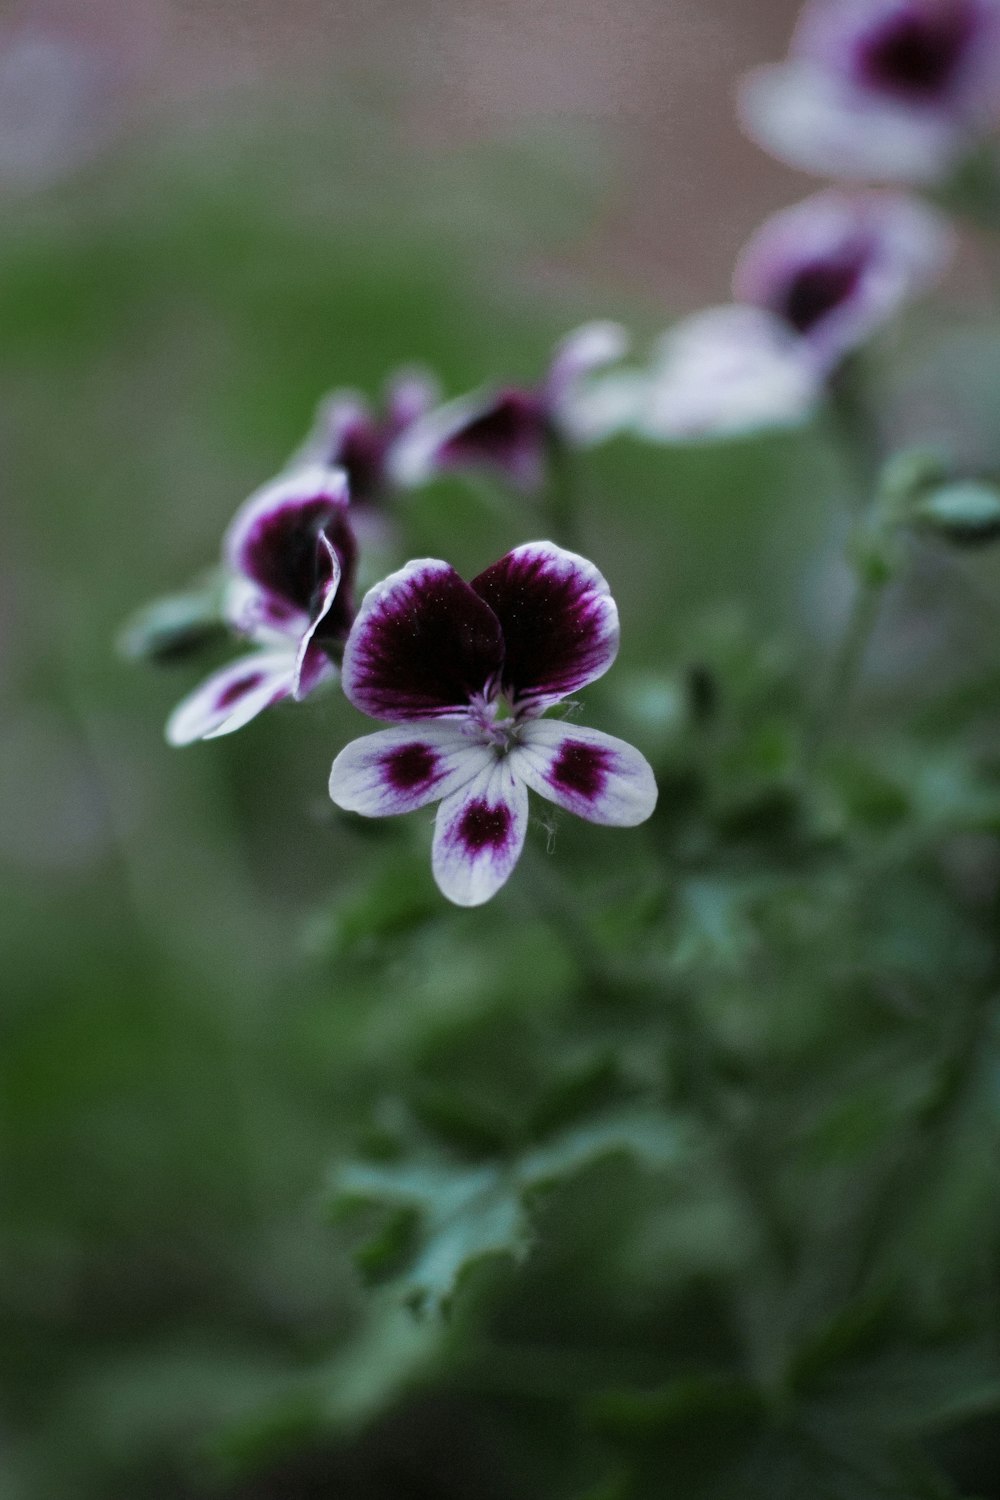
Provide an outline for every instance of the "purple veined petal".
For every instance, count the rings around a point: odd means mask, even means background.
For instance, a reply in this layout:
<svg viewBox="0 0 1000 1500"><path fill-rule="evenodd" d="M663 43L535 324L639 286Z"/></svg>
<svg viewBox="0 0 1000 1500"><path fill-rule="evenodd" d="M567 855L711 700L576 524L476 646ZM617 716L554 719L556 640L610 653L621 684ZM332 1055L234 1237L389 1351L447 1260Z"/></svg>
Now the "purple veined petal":
<svg viewBox="0 0 1000 1500"><path fill-rule="evenodd" d="M729 438L771 428L802 424L813 413L823 394L822 372L811 347L782 320L756 307L728 306L709 309L683 321L663 337L650 371L646 409L637 423L639 434L658 441L693 441Z"/></svg>
<svg viewBox="0 0 1000 1500"><path fill-rule="evenodd" d="M883 191L832 191L821 192L771 217L751 238L738 260L733 285L738 300L760 306L782 318L811 345L824 368L830 368L892 316L903 303L928 288L943 271L954 246L954 235L944 217L908 195Z"/></svg>
<svg viewBox="0 0 1000 1500"><path fill-rule="evenodd" d="M606 433L592 421L594 410L588 399L594 373L622 359L628 350L630 342L627 332L622 325L609 321L594 321L580 327L565 337L557 347L545 383L545 399L553 419L561 432L576 444L598 441Z"/></svg>
<svg viewBox="0 0 1000 1500"><path fill-rule="evenodd" d="M295 663L290 649L270 652L260 651L244 656L215 672L177 706L168 720L165 732L168 743L174 746L186 745L196 741L216 738L238 730L267 708L289 696L292 692Z"/></svg>
<svg viewBox="0 0 1000 1500"><path fill-rule="evenodd" d="M343 470L317 466L292 472L261 488L244 503L228 529L223 549L230 568L251 581L278 606L287 606L311 616L318 581L317 568L324 566L316 544L320 531L326 530L336 544L339 535L351 546L345 515L349 500L346 474Z"/></svg>
<svg viewBox="0 0 1000 1500"><path fill-rule="evenodd" d="M352 741L336 756L328 783L331 798L340 808L371 817L406 813L453 794L497 762L493 748L469 736L463 725L453 722L431 721L398 726Z"/></svg>
<svg viewBox="0 0 1000 1500"><path fill-rule="evenodd" d="M642 823L651 815L657 801L657 788L651 767L639 751L624 741L600 732L553 720L537 719L525 725L509 758L513 770L535 792L584 819L599 824L630 827Z"/></svg>
<svg viewBox="0 0 1000 1500"><path fill-rule="evenodd" d="M441 472L483 468L497 473L522 492L530 493L540 488L544 480L548 449L551 438L549 418L544 400L533 392L507 388L456 399L413 424L394 446L389 460L393 479L404 487L420 486Z"/></svg>
<svg viewBox="0 0 1000 1500"><path fill-rule="evenodd" d="M464 907L478 906L489 900L508 879L522 851L527 828L528 798L526 785L513 773L508 759L495 760L475 776L471 782L442 800L436 819L432 853L432 871L438 887L451 902Z"/></svg>
<svg viewBox="0 0 1000 1500"><path fill-rule="evenodd" d="M325 534L321 534L317 541L326 565L318 590L314 612L297 650L293 683L294 696L298 702L325 678L333 674L334 668L317 639L317 635L328 618L342 581L342 569L337 553Z"/></svg>
<svg viewBox="0 0 1000 1500"><path fill-rule="evenodd" d="M504 655L501 686L513 704L521 711L537 712L602 676L614 661L619 645L618 611L605 578L591 562L548 541L528 543L511 551L473 580L471 587L487 603L500 622L503 633Z"/></svg>
<svg viewBox="0 0 1000 1500"><path fill-rule="evenodd" d="M503 640L500 624L493 612L447 562L433 559L414 560L373 587L365 596L345 647L342 671L344 693L357 708L373 717L390 721L418 719L466 712L472 699L491 691L503 660Z"/></svg>
<svg viewBox="0 0 1000 1500"><path fill-rule="evenodd" d="M969 142L961 122L938 112L918 111L863 91L810 62L802 61L756 68L743 79L737 96L738 114L743 131L761 148L787 164L805 171L850 182L931 184L943 178Z"/></svg>

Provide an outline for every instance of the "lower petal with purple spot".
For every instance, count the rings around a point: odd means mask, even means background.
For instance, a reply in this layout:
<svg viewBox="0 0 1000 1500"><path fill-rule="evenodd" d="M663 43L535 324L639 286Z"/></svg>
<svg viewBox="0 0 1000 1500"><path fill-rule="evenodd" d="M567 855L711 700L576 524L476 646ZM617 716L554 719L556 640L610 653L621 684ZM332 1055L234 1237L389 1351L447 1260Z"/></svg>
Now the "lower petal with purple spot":
<svg viewBox="0 0 1000 1500"><path fill-rule="evenodd" d="M594 823L616 826L634 826L648 819L657 801L657 788L651 767L639 751L624 741L601 732L551 720L536 720L524 726L520 743L508 759L516 775L541 796Z"/></svg>
<svg viewBox="0 0 1000 1500"><path fill-rule="evenodd" d="M492 749L469 739L456 724L424 723L398 726L366 736L347 745L335 758L328 785L332 800L343 809L367 816L385 816L408 812L455 793L496 762Z"/></svg>
<svg viewBox="0 0 1000 1500"><path fill-rule="evenodd" d="M526 786L512 771L509 759L494 760L467 785L443 800L437 814L432 857L433 875L442 893L458 906L479 906L491 898L508 879L523 849L527 825L528 803Z"/></svg>
<svg viewBox="0 0 1000 1500"><path fill-rule="evenodd" d="M243 657L214 673L178 705L168 720L165 732L169 744L179 746L226 735L242 727L267 708L289 696L292 692L295 667L294 655L290 651L256 652Z"/></svg>

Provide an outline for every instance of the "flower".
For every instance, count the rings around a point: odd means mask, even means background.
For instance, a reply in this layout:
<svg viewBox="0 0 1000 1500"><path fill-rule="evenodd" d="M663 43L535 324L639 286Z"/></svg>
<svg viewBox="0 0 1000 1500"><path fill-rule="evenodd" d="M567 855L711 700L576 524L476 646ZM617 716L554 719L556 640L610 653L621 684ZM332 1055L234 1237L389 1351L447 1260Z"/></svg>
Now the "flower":
<svg viewBox="0 0 1000 1500"><path fill-rule="evenodd" d="M773 216L756 232L740 255L732 284L738 303L710 309L683 321L660 340L643 394L635 401L634 425L643 436L664 440L730 436L770 427L795 425L807 419L821 399L826 382L847 353L865 341L908 299L929 285L943 269L954 241L944 217L905 195L886 191L825 191Z"/></svg>
<svg viewBox="0 0 1000 1500"><path fill-rule="evenodd" d="M820 193L767 219L741 252L732 285L737 300L764 308L781 318L804 339L823 370L828 370L895 313L902 303L928 287L942 271L953 248L953 234L942 216L905 194L869 191L846 192L833 190Z"/></svg>
<svg viewBox="0 0 1000 1500"><path fill-rule="evenodd" d="M544 483L553 447L561 443L584 444L605 436L600 419L588 399L586 379L593 371L619 359L628 347L625 332L618 324L594 321L569 334L557 347L544 380L535 388L508 386L482 391L451 401L415 423L394 448L389 464L398 483L408 486L420 485L442 471L482 467L495 472L523 493L536 492Z"/></svg>
<svg viewBox="0 0 1000 1500"><path fill-rule="evenodd" d="M230 579L224 611L232 630L254 643L255 649L213 674L177 706L167 723L166 737L173 746L218 737L238 730L266 708L290 696L299 700L337 672L333 661L347 635L354 614L352 592L356 547L347 519L348 491L344 471L315 465L273 482L252 495L238 512L226 533L223 552Z"/></svg>
<svg viewBox="0 0 1000 1500"><path fill-rule="evenodd" d="M635 425L640 435L660 441L731 437L770 427L798 425L808 418L822 396L822 375L815 361L808 357L806 342L776 315L752 306L727 305L708 309L682 321L662 338L654 355L641 400L637 404Z"/></svg>
<svg viewBox="0 0 1000 1500"><path fill-rule="evenodd" d="M756 69L744 80L738 103L745 132L766 150L793 166L847 180L927 183L940 180L996 121L1000 104L1000 5L997 0L811 0L801 14L786 63Z"/></svg>
<svg viewBox="0 0 1000 1500"><path fill-rule="evenodd" d="M375 409L358 393L351 390L335 390L321 402L311 434L289 464L290 469L320 465L343 469L346 474L352 507L380 504L390 486L390 456L394 446L414 423L428 415L440 397L437 382L429 372L415 367L399 371L387 381L380 409Z"/></svg>
<svg viewBox="0 0 1000 1500"><path fill-rule="evenodd" d="M605 579L590 562L547 541L518 546L467 584L448 563L434 559L414 560L368 591L343 653L343 685L346 696L362 711L394 726L352 742L336 756L330 778L330 795L340 807L368 816L398 815L438 801L431 867L440 890L457 905L474 906L487 901L509 877L524 845L529 789L595 823L632 827L648 818L656 802L656 787L650 767L638 750L606 734L542 717L545 711L606 672L618 652L618 613Z"/></svg>

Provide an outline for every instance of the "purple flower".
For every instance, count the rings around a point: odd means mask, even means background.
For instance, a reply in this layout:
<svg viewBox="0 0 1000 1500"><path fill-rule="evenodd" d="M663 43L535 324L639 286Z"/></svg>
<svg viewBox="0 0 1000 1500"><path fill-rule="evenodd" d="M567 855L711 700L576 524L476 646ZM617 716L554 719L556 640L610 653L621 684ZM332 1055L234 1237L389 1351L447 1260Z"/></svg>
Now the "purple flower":
<svg viewBox="0 0 1000 1500"><path fill-rule="evenodd" d="M234 519L224 541L224 560L231 576L225 610L229 622L237 634L253 642L256 649L213 674L176 707L166 726L166 738L174 746L222 736L242 727L266 708L290 696L300 700L337 671L333 661L348 633L354 614L352 594L356 547L347 519L348 493L344 471L316 466L275 481L249 497Z"/></svg>
<svg viewBox="0 0 1000 1500"><path fill-rule="evenodd" d="M359 393L349 390L334 391L321 402L313 429L289 467L322 465L345 470L352 506L379 505L391 485L389 470L392 450L406 432L431 411L439 399L439 387L430 373L416 367L399 371L387 382L381 406L375 410Z"/></svg>
<svg viewBox="0 0 1000 1500"><path fill-rule="evenodd" d="M756 232L739 257L732 288L738 301L763 308L780 318L805 341L823 371L832 369L846 353L863 342L906 301L929 286L942 271L953 248L953 236L944 218L912 198L894 192L823 192L773 216Z"/></svg>
<svg viewBox="0 0 1000 1500"><path fill-rule="evenodd" d="M340 807L369 816L399 814L439 801L432 855L433 874L444 895L461 906L486 902L508 878L520 854L526 833L529 789L595 823L632 826L648 818L656 802L652 770L637 750L610 735L543 718L546 710L606 672L618 652L618 612L604 578L591 563L546 541L519 546L467 584L445 561L415 560L372 589L364 599L344 652L344 693L357 708L394 726L353 742L335 758L329 794Z"/></svg>
<svg viewBox="0 0 1000 1500"><path fill-rule="evenodd" d="M422 484L440 472L480 467L495 472L523 493L534 493L544 484L553 447L561 443L584 444L604 436L588 398L587 377L596 370L621 358L628 344L624 331L617 323L597 322L582 326L559 343L544 380L535 388L508 386L482 391L448 403L415 423L394 448L390 463L397 482L409 486Z"/></svg>
<svg viewBox="0 0 1000 1500"><path fill-rule="evenodd" d="M765 149L794 166L847 180L935 182L996 123L1000 106L1000 5L997 0L810 0L799 19L786 63L754 70L744 81L740 97L741 120L748 134Z"/></svg>

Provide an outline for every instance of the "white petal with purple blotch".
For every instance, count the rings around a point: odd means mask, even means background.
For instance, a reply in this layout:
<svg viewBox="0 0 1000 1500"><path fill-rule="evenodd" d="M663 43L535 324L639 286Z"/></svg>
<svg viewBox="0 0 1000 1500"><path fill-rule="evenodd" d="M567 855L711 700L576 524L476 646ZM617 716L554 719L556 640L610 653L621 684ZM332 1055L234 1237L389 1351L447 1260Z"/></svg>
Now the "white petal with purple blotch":
<svg viewBox="0 0 1000 1500"><path fill-rule="evenodd" d="M651 815L657 801L657 789L652 769L640 752L624 741L601 732L553 720L534 720L523 727L517 747L510 753L509 765L531 790L588 821L606 825L629 827L642 823Z"/></svg>
<svg viewBox="0 0 1000 1500"><path fill-rule="evenodd" d="M614 662L619 646L619 615L607 581L592 562L551 542L537 541L518 546L472 580L471 588L488 604L502 628L504 652L501 682L505 691L520 710L538 712L602 676Z"/></svg>
<svg viewBox="0 0 1000 1500"><path fill-rule="evenodd" d="M957 122L945 115L916 110L860 90L806 60L757 68L743 80L738 96L738 116L745 133L763 149L793 167L847 181L932 183L944 176L967 141Z"/></svg>
<svg viewBox="0 0 1000 1500"><path fill-rule="evenodd" d="M389 460L390 472L396 483L404 487L419 486L442 472L484 468L501 475L516 488L528 493L538 488L544 479L549 435L549 417L543 401L536 393L512 387L479 392L451 401L413 424L394 445Z"/></svg>
<svg viewBox="0 0 1000 1500"><path fill-rule="evenodd" d="M292 694L296 660L290 649L270 652L258 651L241 658L215 672L177 706L168 720L165 732L170 745L180 746L229 734L242 727L267 708Z"/></svg>
<svg viewBox="0 0 1000 1500"><path fill-rule="evenodd" d="M809 343L824 369L828 369L885 323L905 301L925 290L941 274L954 247L954 235L946 219L910 195L882 190L827 190L772 216L754 233L738 259L732 286L738 300L759 306L780 317Z"/></svg>
<svg viewBox="0 0 1000 1500"><path fill-rule="evenodd" d="M463 907L477 906L490 899L509 877L523 849L528 817L528 797L526 785L512 771L509 759L501 759L479 772L470 783L443 800L436 818L431 867L438 887L449 900Z"/></svg>
<svg viewBox="0 0 1000 1500"><path fill-rule="evenodd" d="M353 741L340 752L333 763L329 783L330 798L341 808L370 817L406 813L456 792L497 762L494 748L471 739L460 723L438 721L396 726Z"/></svg>

